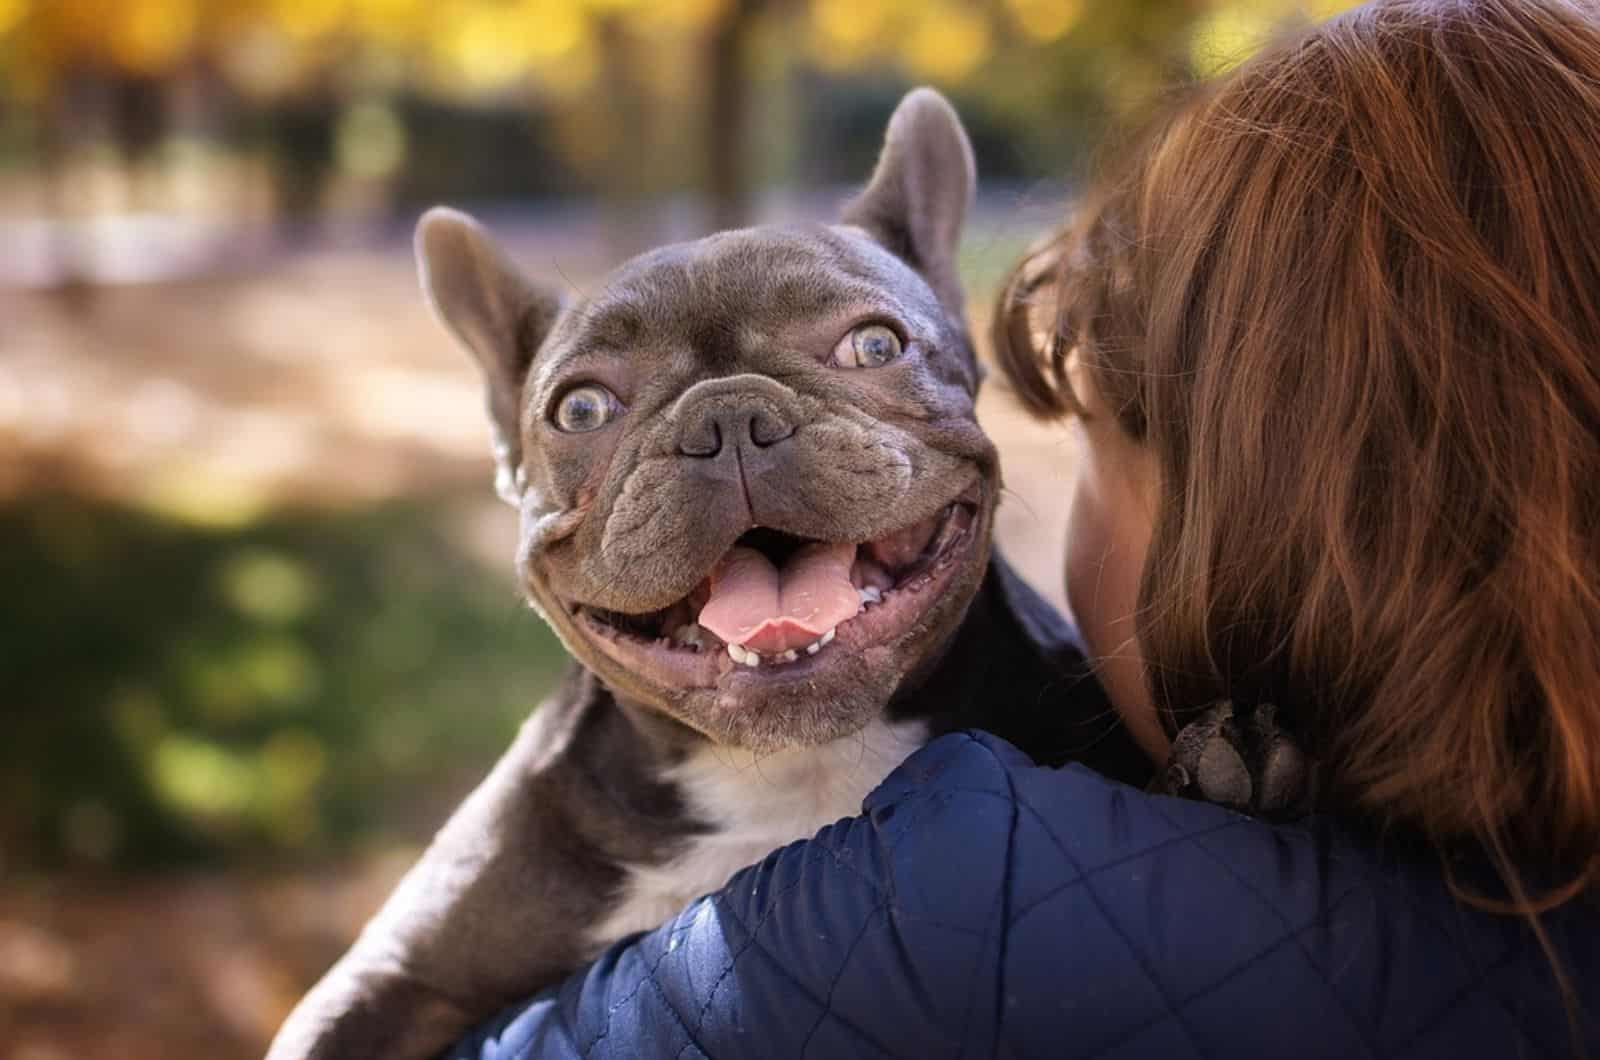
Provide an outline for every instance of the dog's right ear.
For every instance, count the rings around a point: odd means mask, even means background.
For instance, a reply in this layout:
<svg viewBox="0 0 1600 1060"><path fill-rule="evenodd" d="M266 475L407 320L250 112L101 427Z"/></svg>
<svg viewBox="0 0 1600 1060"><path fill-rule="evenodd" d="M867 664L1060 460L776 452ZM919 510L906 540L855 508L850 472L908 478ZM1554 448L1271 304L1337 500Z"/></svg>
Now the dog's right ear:
<svg viewBox="0 0 1600 1060"><path fill-rule="evenodd" d="M515 505L521 492L522 458L519 423L523 388L530 365L562 309L559 296L530 282L474 219L459 211L436 206L421 218L416 231L415 246L422 288L435 315L478 362L483 373L497 465L496 488L502 498Z"/></svg>

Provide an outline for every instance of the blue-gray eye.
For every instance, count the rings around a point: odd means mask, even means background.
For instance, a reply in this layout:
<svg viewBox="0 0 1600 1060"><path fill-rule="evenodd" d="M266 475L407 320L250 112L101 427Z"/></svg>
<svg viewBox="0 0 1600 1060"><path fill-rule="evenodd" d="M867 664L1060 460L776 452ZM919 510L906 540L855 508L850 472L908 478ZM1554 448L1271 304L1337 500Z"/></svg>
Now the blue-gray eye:
<svg viewBox="0 0 1600 1060"><path fill-rule="evenodd" d="M834 351L833 360L839 367L854 368L875 368L892 361L902 353L903 348L899 336L890 328L881 324L866 324L854 329L841 339Z"/></svg>
<svg viewBox="0 0 1600 1060"><path fill-rule="evenodd" d="M567 433L583 433L596 430L610 422L620 405L608 389L600 385L591 383L578 386L564 394L554 412L553 421L558 429Z"/></svg>

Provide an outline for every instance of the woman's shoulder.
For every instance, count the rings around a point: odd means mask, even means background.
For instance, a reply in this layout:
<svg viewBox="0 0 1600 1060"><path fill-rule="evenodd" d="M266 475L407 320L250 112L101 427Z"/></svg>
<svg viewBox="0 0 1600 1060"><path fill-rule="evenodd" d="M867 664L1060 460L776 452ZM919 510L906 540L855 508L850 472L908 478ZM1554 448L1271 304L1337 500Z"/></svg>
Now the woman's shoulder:
<svg viewBox="0 0 1600 1060"><path fill-rule="evenodd" d="M967 732L936 741L910 760L867 802L877 841L890 845L887 871L899 900L909 888L917 903L892 902L885 918L918 906L933 921L969 910L962 923L997 941L990 970L1002 1043L1077 1028L1072 1055L1175 1053L1274 1055L1293 1042L1301 1056L1427 1055L1453 1042L1459 1055L1480 1055L1484 1042L1507 1042L1532 1055L1567 1055L1570 1028L1545 954L1523 920L1471 910L1454 899L1437 855L1398 842L1387 845L1325 816L1277 826L1206 803L1145 794L1075 766L1047 770L988 734ZM1600 910L1582 899L1546 917L1544 924L1570 978L1591 1009L1589 1034L1600 1037ZM936 964L948 942L902 918L898 944L933 937L923 959Z"/></svg>
<svg viewBox="0 0 1600 1060"><path fill-rule="evenodd" d="M1047 770L987 733L955 733L935 741L905 761L866 802L864 813L777 852L654 933L614 948L590 971L505 1024L537 1049L467 1052L468 1056L934 1056L1031 1054L1092 1057L1167 1055L1299 1056L1567 1055L1569 1026L1542 951L1522 923L1467 910L1452 900L1435 861L1384 851L1325 818L1276 827L1216 806L1142 793L1075 766ZM1599 1009L1594 907L1572 906L1547 922L1574 980Z"/></svg>

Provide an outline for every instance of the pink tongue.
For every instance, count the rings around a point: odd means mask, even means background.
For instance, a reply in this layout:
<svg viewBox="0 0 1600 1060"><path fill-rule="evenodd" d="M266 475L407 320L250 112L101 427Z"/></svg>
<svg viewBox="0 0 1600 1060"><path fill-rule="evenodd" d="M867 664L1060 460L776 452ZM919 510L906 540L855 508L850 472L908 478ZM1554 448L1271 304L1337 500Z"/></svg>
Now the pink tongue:
<svg viewBox="0 0 1600 1060"><path fill-rule="evenodd" d="M699 614L698 622L724 641L768 655L802 648L860 611L859 593L849 578L857 549L851 544L813 543L798 550L779 571L759 550L734 548L711 577L711 597Z"/></svg>

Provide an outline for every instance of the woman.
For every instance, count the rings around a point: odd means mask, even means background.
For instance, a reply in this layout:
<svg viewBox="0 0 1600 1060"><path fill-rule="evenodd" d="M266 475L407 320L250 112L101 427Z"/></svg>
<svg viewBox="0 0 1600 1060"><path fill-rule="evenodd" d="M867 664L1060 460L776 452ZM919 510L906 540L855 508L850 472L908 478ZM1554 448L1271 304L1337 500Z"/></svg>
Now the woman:
<svg viewBox="0 0 1600 1060"><path fill-rule="evenodd" d="M1018 271L997 316L999 358L1025 403L1043 417L1070 416L1087 443L1069 528L1068 595L1114 703L1176 790L1259 814L1120 788L1080 768L1046 771L984 734L946 737L915 755L868 800L864 814L783 851L462 1046L461 1056L1491 1056L1600 1054L1600 226L1600 15L1592 5L1551 0L1400 0L1354 11L1246 64L1182 109L1089 199L1072 225ZM1041 309L1055 322L1042 351L1032 339ZM1290 824L1267 823L1310 802L1318 812Z"/></svg>

